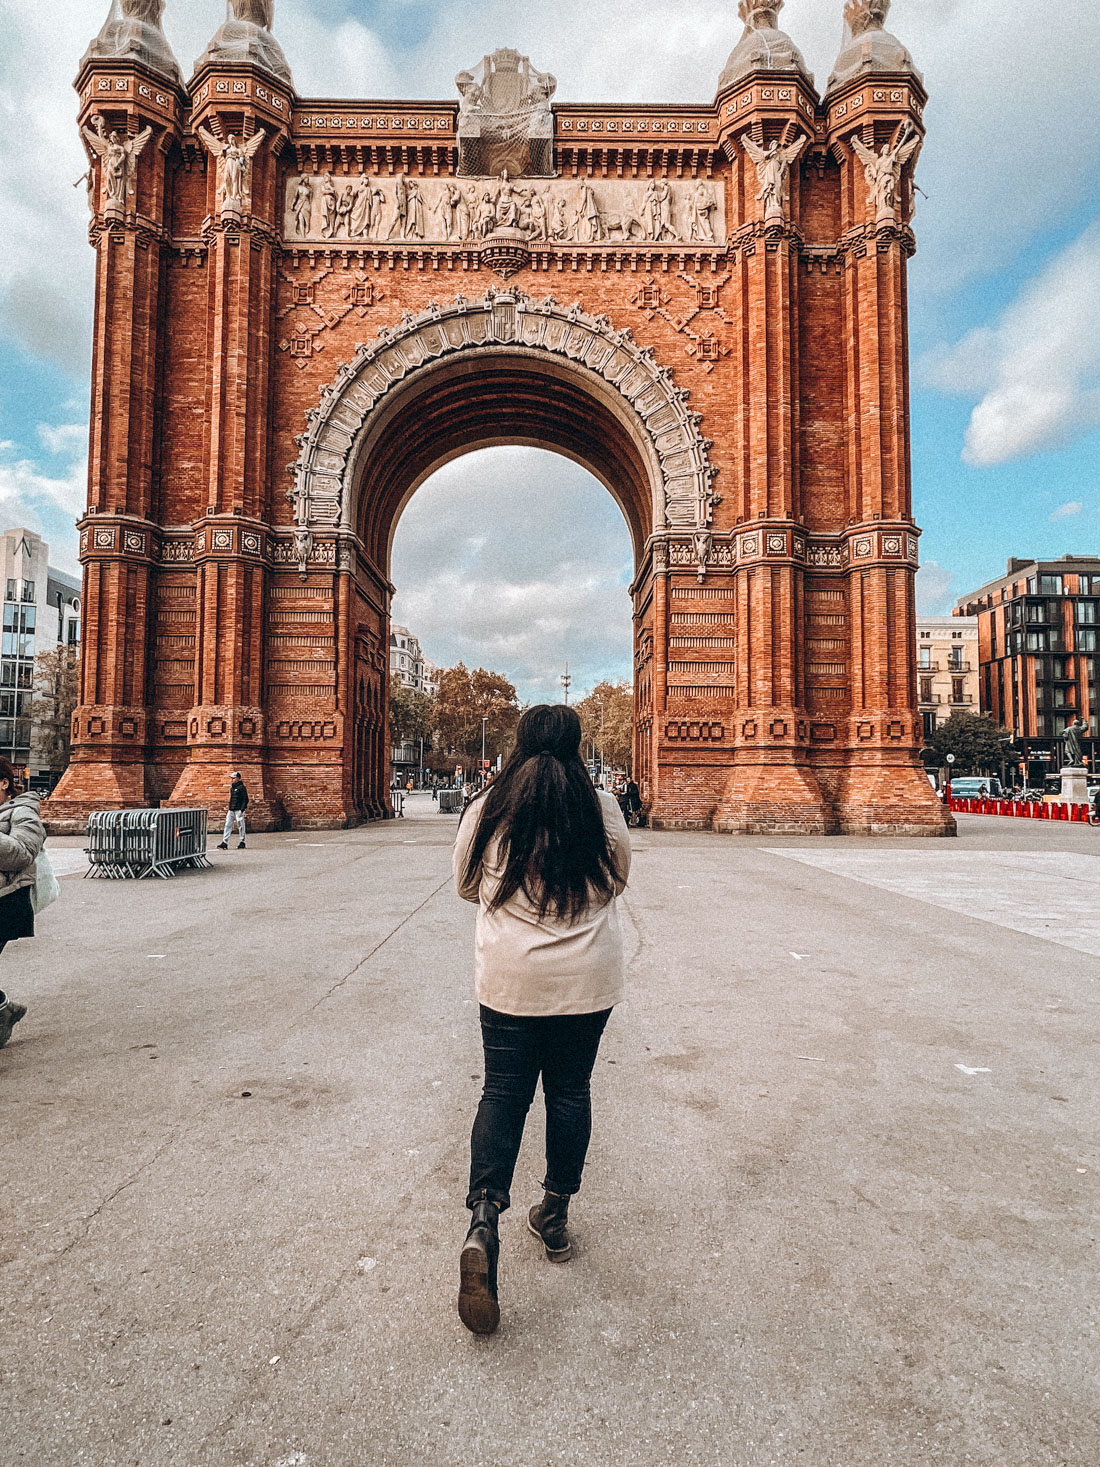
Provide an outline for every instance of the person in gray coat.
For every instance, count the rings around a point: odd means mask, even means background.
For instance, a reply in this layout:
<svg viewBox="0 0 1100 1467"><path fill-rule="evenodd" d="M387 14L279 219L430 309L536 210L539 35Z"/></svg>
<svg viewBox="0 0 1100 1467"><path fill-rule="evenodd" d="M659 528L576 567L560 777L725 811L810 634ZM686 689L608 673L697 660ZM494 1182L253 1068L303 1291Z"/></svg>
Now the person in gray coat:
<svg viewBox="0 0 1100 1467"><path fill-rule="evenodd" d="M37 795L19 792L18 774L8 760L0 757L0 952L12 941L34 936L34 913L31 897L37 878L36 862L45 840L46 833L39 814L39 799ZM0 1049L7 1044L13 1028L26 1014L26 1006L11 999L0 988Z"/></svg>

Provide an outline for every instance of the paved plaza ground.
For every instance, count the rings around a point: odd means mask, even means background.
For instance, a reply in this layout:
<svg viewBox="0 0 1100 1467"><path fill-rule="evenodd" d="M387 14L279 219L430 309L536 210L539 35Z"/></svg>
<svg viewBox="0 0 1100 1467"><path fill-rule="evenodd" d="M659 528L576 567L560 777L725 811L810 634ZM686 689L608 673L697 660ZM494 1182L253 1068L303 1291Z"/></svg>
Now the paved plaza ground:
<svg viewBox="0 0 1100 1467"><path fill-rule="evenodd" d="M473 910L454 896L449 864L455 821L416 796L405 821L343 832L264 835L171 882L81 882L80 841L55 842L64 900L41 918L39 938L4 953L0 982L32 1006L0 1060L0 1464L36 1467L782 1467L1094 1467L1098 1459L1097 1148L1100 829L962 817L958 841L798 840L636 832L634 877L624 903L632 995L612 1019L595 1077L596 1130L585 1187L575 1205L576 1260L551 1266L522 1224L540 1178L541 1115L535 1110L502 1231L502 1328L489 1340L468 1336L454 1312L469 1133L482 1073L471 974Z"/></svg>

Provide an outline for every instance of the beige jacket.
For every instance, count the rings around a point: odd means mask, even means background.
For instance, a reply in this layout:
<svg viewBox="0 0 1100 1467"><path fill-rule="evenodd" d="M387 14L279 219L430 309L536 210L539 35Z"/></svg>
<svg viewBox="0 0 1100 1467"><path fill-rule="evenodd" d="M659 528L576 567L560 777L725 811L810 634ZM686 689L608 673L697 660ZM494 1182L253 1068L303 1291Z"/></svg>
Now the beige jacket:
<svg viewBox="0 0 1100 1467"><path fill-rule="evenodd" d="M46 832L39 814L40 801L38 795L25 793L16 795L0 805L0 899L24 887L33 887L37 881L36 859L44 844Z"/></svg>
<svg viewBox="0 0 1100 1467"><path fill-rule="evenodd" d="M481 802L474 802L461 821L453 853L453 868L459 896L479 904L475 940L475 977L478 1002L497 1011L514 1015L549 1016L597 1012L612 1007L623 999L623 948L616 900L587 908L573 925L562 923L549 916L541 920L521 888L504 906L490 913L487 905L504 872L497 839L487 849L480 878L468 884L463 876L474 837ZM616 896L625 889L632 859L629 833L617 801L607 792L598 792L609 841L622 880L616 885Z"/></svg>

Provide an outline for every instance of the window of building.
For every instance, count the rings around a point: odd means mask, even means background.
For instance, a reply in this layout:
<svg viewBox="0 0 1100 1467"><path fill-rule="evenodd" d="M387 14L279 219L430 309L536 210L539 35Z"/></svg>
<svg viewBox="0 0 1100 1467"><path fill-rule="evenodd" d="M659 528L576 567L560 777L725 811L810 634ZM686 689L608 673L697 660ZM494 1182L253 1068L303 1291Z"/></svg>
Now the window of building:
<svg viewBox="0 0 1100 1467"><path fill-rule="evenodd" d="M1044 603L1038 602L1029 602L1027 606L1026 617L1027 622L1033 624L1041 624L1046 622L1047 618L1047 611Z"/></svg>
<svg viewBox="0 0 1100 1467"><path fill-rule="evenodd" d="M919 648L919 666L922 668L932 668L932 651L931 647L922 647Z"/></svg>
<svg viewBox="0 0 1100 1467"><path fill-rule="evenodd" d="M952 701L958 703L964 701L964 680L961 678L952 678Z"/></svg>
<svg viewBox="0 0 1100 1467"><path fill-rule="evenodd" d="M948 668L961 668L963 663L963 648L954 646L949 649L948 658Z"/></svg>
<svg viewBox="0 0 1100 1467"><path fill-rule="evenodd" d="M15 579L8 579L6 583L6 600L13 603L17 598L17 590L16 592L17 583Z"/></svg>
<svg viewBox="0 0 1100 1467"><path fill-rule="evenodd" d="M961 641L963 637L963 632L952 632L952 639Z"/></svg>
<svg viewBox="0 0 1100 1467"><path fill-rule="evenodd" d="M1093 601L1077 601L1076 606L1076 617L1078 625L1095 625L1097 621L1097 603Z"/></svg>
<svg viewBox="0 0 1100 1467"><path fill-rule="evenodd" d="M76 620L72 620L68 623L67 634L68 645L71 647L78 647L80 639L80 623Z"/></svg>
<svg viewBox="0 0 1100 1467"><path fill-rule="evenodd" d="M1028 631L1026 638L1026 647L1029 652L1043 652L1048 650L1049 640L1049 634L1045 631Z"/></svg>
<svg viewBox="0 0 1100 1467"><path fill-rule="evenodd" d="M1097 651L1097 631L1090 629L1078 629L1076 636L1077 651L1092 652Z"/></svg>
<svg viewBox="0 0 1100 1467"><path fill-rule="evenodd" d="M1036 594L1037 583L1035 578L1033 577L1027 579L1027 592L1030 596Z"/></svg>
<svg viewBox="0 0 1100 1467"><path fill-rule="evenodd" d="M1061 575L1040 575L1039 580L1039 594L1061 596L1063 592L1063 579Z"/></svg>
<svg viewBox="0 0 1100 1467"><path fill-rule="evenodd" d="M920 678L920 698L922 702L931 702L933 699L932 684L932 678Z"/></svg>
<svg viewBox="0 0 1100 1467"><path fill-rule="evenodd" d="M922 640L926 639L930 639L931 633L925 629L920 632L920 636Z"/></svg>

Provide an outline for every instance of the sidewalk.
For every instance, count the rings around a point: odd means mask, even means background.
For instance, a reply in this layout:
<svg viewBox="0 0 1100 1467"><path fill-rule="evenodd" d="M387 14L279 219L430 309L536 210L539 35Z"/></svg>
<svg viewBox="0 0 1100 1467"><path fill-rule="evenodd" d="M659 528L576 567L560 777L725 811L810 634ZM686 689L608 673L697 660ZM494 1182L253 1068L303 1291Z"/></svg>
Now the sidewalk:
<svg viewBox="0 0 1100 1467"><path fill-rule="evenodd" d="M473 911L452 893L449 851L457 821L416 795L405 820L343 832L251 836L247 852L214 853L214 870L153 882L62 881L63 900L41 918L40 937L3 954L3 983L32 1006L0 1062L5 1138L0 1269L0 1462L10 1467L687 1467L1094 1467L1100 1453L1096 1416L1097 966L1090 925L1099 885L1100 831L962 817L957 843L749 839L640 831L625 911L633 995L611 1022L594 1083L596 1130L585 1187L575 1205L576 1261L550 1266L522 1223L541 1172L538 1100L502 1232L502 1329L491 1339L469 1337L454 1312L469 1133L482 1067L470 976Z"/></svg>

